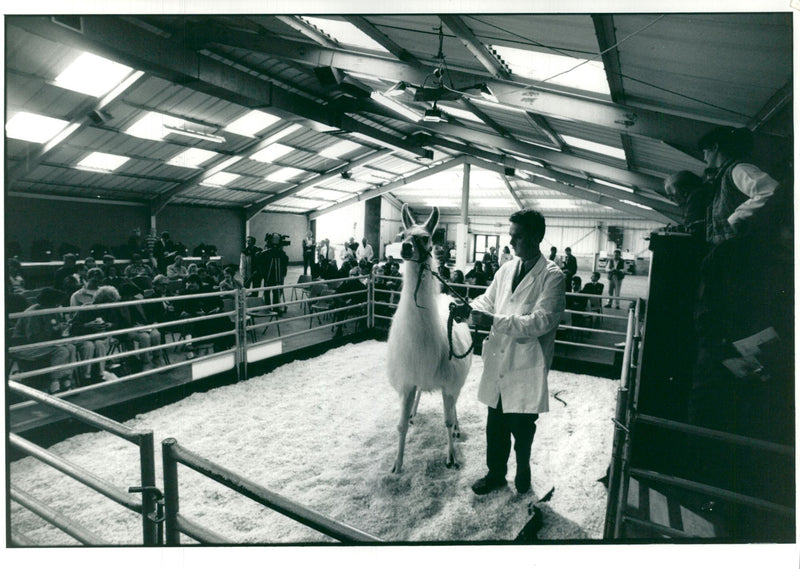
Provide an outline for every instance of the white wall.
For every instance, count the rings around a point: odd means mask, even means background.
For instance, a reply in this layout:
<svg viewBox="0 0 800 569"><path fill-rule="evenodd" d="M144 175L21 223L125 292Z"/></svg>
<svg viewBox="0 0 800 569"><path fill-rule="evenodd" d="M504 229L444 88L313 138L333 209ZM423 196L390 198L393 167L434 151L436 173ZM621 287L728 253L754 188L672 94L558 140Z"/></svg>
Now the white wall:
<svg viewBox="0 0 800 569"><path fill-rule="evenodd" d="M261 212L250 220L249 227L249 234L256 238L256 244L260 247L264 248L264 241L266 233L277 233L290 236L291 245L284 249L289 258L290 263L302 263L302 241L308 229L308 222L306 216L293 214Z"/></svg>
<svg viewBox="0 0 800 569"><path fill-rule="evenodd" d="M401 210L388 200L382 199L381 204L380 227L380 236L379 251L375 251L379 259L383 259L385 255L385 244L396 242L396 237L403 229L401 218Z"/></svg>

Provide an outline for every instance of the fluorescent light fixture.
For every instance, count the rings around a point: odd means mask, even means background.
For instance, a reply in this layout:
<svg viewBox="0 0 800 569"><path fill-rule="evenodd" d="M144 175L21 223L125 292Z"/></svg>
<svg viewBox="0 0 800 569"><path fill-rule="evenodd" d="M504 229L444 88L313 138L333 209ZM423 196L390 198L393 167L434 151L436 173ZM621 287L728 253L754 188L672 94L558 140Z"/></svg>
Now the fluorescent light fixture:
<svg viewBox="0 0 800 569"><path fill-rule="evenodd" d="M424 122L431 122L436 123L447 122L447 118L438 107L434 104L432 108L426 110L423 119Z"/></svg>
<svg viewBox="0 0 800 569"><path fill-rule="evenodd" d="M319 152L319 155L331 158L337 158L362 147L357 143L347 140L343 140L325 148Z"/></svg>
<svg viewBox="0 0 800 569"><path fill-rule="evenodd" d="M565 142L571 146L589 151L606 155L623 160L625 160L625 154L624 149L612 147L607 145L586 140L579 138L566 135L561 135Z"/></svg>
<svg viewBox="0 0 800 569"><path fill-rule="evenodd" d="M303 16L299 18L304 20L334 39L341 45L388 53L388 50L359 29L354 25L346 21L315 17Z"/></svg>
<svg viewBox="0 0 800 569"><path fill-rule="evenodd" d="M452 115L459 118L470 121L480 123L484 123L478 116L471 112L460 108L442 104L439 104L439 108L443 109L448 115Z"/></svg>
<svg viewBox="0 0 800 569"><path fill-rule="evenodd" d="M249 156L249 159L265 163L272 163L279 158L288 154L294 150L294 148L278 143L274 143Z"/></svg>
<svg viewBox="0 0 800 569"><path fill-rule="evenodd" d="M601 60L588 60L550 53L544 53L531 50L492 45L491 49L495 51L499 57L505 61L514 74L538 81L546 81L553 84L588 91L610 95L610 90L603 64Z"/></svg>
<svg viewBox="0 0 800 569"><path fill-rule="evenodd" d="M197 168L205 162L218 155L218 153L212 151L196 148L189 148L170 159L167 163L171 165L189 168Z"/></svg>
<svg viewBox="0 0 800 569"><path fill-rule="evenodd" d="M218 143L223 143L227 140L224 137L187 128L167 125L164 125L164 130L168 132L202 140Z"/></svg>
<svg viewBox="0 0 800 569"><path fill-rule="evenodd" d="M15 114L6 124L6 135L10 138L22 140L37 143L44 143L53 138L62 131L69 125L68 121L53 118L37 114L22 111Z"/></svg>
<svg viewBox="0 0 800 569"><path fill-rule="evenodd" d="M239 174L235 174L233 173L220 171L213 174L200 181L200 185L211 187L221 187L230 183L234 180L240 177Z"/></svg>
<svg viewBox="0 0 800 569"><path fill-rule="evenodd" d="M412 109L377 91L373 91L370 96L372 99L399 114L407 118L416 122L420 121L423 117L419 113Z"/></svg>
<svg viewBox="0 0 800 569"><path fill-rule="evenodd" d="M81 169L106 173L112 172L130 159L127 157L99 152L93 152L78 163L75 167Z"/></svg>
<svg viewBox="0 0 800 569"><path fill-rule="evenodd" d="M287 182L293 178L306 173L306 171L297 168L289 167L285 167L267 176L266 180L277 182Z"/></svg>
<svg viewBox="0 0 800 569"><path fill-rule="evenodd" d="M74 62L55 78L54 83L60 87L95 97L99 97L107 93L116 86L133 70L129 67L84 51Z"/></svg>
<svg viewBox="0 0 800 569"><path fill-rule="evenodd" d="M170 134L177 134L208 141L219 143L225 142L224 137L190 128L185 120L153 111L149 111L136 122L124 131L128 134L140 138L160 141Z"/></svg>
<svg viewBox="0 0 800 569"><path fill-rule="evenodd" d="M271 114L258 110L252 110L234 121L224 128L224 130L249 137L253 137L258 133L281 120L281 118Z"/></svg>
<svg viewBox="0 0 800 569"><path fill-rule="evenodd" d="M489 86L485 84L481 84L479 87L481 97L491 102L499 103L499 101L495 94L492 91Z"/></svg>

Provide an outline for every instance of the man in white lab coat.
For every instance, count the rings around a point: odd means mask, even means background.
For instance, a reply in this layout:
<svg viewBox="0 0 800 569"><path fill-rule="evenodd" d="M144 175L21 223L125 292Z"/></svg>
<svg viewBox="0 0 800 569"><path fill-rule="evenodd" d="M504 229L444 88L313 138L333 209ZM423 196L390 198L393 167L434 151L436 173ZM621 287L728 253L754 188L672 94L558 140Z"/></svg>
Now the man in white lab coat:
<svg viewBox="0 0 800 569"><path fill-rule="evenodd" d="M488 474L473 484L472 489L477 494L485 494L506 485L507 464L513 435L517 466L515 485L519 493L526 493L531 488L530 456L538 415L549 410L547 376L553 355L556 330L565 307L565 293L564 274L554 262L546 259L539 250L545 231L545 220L538 211L528 209L518 211L511 216L509 234L517 258L502 265L485 293L472 301L471 319L480 329L489 329L490 333L483 345L484 370L479 387L478 399L488 406L487 430L487 458Z"/></svg>

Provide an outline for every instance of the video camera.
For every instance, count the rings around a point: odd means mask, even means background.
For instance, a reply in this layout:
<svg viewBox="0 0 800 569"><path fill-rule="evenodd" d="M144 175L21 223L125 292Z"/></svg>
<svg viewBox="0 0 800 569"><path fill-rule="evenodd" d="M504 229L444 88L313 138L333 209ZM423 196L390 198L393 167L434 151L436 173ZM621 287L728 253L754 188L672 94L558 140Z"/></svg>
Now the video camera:
<svg viewBox="0 0 800 569"><path fill-rule="evenodd" d="M265 242L268 247L288 247L291 243L289 236L287 235L276 233L267 233L265 237Z"/></svg>

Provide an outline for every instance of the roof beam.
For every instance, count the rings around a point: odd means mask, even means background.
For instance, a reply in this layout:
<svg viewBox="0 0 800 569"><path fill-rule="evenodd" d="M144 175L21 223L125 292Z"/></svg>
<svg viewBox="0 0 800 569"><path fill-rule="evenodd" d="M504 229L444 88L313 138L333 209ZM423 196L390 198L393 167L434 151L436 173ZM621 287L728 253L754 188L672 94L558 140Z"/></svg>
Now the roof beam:
<svg viewBox="0 0 800 569"><path fill-rule="evenodd" d="M613 103L624 103L625 97L618 49L613 14L593 14L592 18L599 47ZM628 167L632 168L634 164L631 137L625 133L620 133L621 141Z"/></svg>
<svg viewBox="0 0 800 569"><path fill-rule="evenodd" d="M508 178L503 172L500 177L510 194L520 209L524 209L526 207L522 202L517 194L516 190L512 187Z"/></svg>
<svg viewBox="0 0 800 569"><path fill-rule="evenodd" d="M493 162L504 168L508 167L533 173L535 175L549 177L561 183L588 190L617 199L623 199L652 208L664 216L678 222L682 217L679 208L670 202L663 201L636 193L628 193L623 190L562 172L539 166L509 156L492 153L452 142L438 137L430 139L431 144L440 145L470 155L469 161L474 157L480 159L480 163L474 162L475 164L483 167L487 162Z"/></svg>
<svg viewBox="0 0 800 569"><path fill-rule="evenodd" d="M549 124L545 118L540 115L531 112L527 112L526 114L529 120L540 130L544 132L547 137L559 150L563 150L564 144L562 140Z"/></svg>
<svg viewBox="0 0 800 569"><path fill-rule="evenodd" d="M510 73L491 51L479 40L459 15L440 14L439 18L465 46L494 78L503 79L510 79Z"/></svg>
<svg viewBox="0 0 800 569"><path fill-rule="evenodd" d="M529 178L521 177L519 178L542 187L560 192L580 199L628 213L633 214L638 217L670 224L670 219L654 210L641 208L634 205L624 203L611 197L556 181L546 179L531 173ZM499 173L503 175L504 167L493 163L469 157L467 161L475 166Z"/></svg>
<svg viewBox="0 0 800 569"><path fill-rule="evenodd" d="M757 131L772 118L775 114L779 112L788 104L792 101L793 93L791 79L777 91L748 123L747 127L753 131Z"/></svg>
<svg viewBox="0 0 800 569"><path fill-rule="evenodd" d="M406 62L413 65L420 65L420 61L404 48L395 42L362 16L345 16L345 20L357 27L357 28L382 46L393 55L402 61Z"/></svg>
<svg viewBox="0 0 800 569"><path fill-rule="evenodd" d="M384 133L377 137L375 130L349 117L344 117L333 108L299 96L262 79L186 48L193 41L189 37L186 42L179 42L150 33L119 18L108 16L83 16L83 33L78 33L50 22L47 17L33 16L16 18L14 24L33 33L52 40L94 51L115 60L194 89L249 108L269 108L284 116L301 117L320 124L323 130L329 127L363 133L375 138L392 139L397 146L424 157L431 158L430 152L420 148L412 148L408 143ZM239 30L238 35L247 35Z"/></svg>
<svg viewBox="0 0 800 569"><path fill-rule="evenodd" d="M467 73L451 70L450 74L453 80L467 84L486 82L501 103L546 116L561 117L580 122L595 124L627 134L660 140L680 146L694 147L699 133L709 130L718 124L697 119L607 102L558 90L551 85L514 76L512 81L496 79L487 81L487 76L479 72ZM362 73L380 77L389 77L420 85L435 64L422 61L422 68L386 56L326 48L271 36L243 33L204 23L204 33L197 34L207 43L219 43L263 53L313 66L333 66L345 71Z"/></svg>
<svg viewBox="0 0 800 569"><path fill-rule="evenodd" d="M382 195L400 187L464 164L466 157L460 156L427 168L417 172L409 176L403 176L396 180L387 184L375 187L349 199L325 209L313 212L308 216L312 220L338 209Z"/></svg>
<svg viewBox="0 0 800 569"><path fill-rule="evenodd" d="M349 170L369 163L384 157L392 153L392 150L377 150L341 166L332 169L311 179L279 192L274 195L254 203L245 210L247 220L252 218L268 205L275 202L298 193L303 190L319 184L340 175L340 174Z"/></svg>

